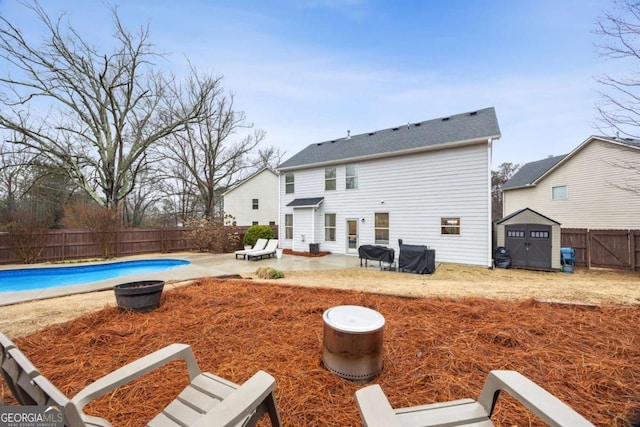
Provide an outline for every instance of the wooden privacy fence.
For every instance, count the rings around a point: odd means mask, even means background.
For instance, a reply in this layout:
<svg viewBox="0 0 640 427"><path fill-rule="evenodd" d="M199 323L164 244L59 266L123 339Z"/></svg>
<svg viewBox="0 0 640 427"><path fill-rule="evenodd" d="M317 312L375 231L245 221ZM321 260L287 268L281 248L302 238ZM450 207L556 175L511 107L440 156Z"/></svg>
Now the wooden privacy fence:
<svg viewBox="0 0 640 427"><path fill-rule="evenodd" d="M574 248L576 252L576 262L578 266L590 268L598 268L619 269L635 271L640 271L640 230L616 230L604 229L600 230L582 229L563 229L561 231L561 245Z"/></svg>
<svg viewBox="0 0 640 427"><path fill-rule="evenodd" d="M190 234L195 228L181 227L164 227L162 228L150 228L122 229L117 232L112 247L112 256L117 257L151 253L162 253L197 250ZM36 262L47 262L68 260L97 258L103 256L94 238L94 232L87 230L73 230L65 229L46 232L42 251ZM16 255L8 234L0 232L0 264L23 263ZM239 234L241 239L249 227L233 227L234 232ZM273 229L277 236L277 227Z"/></svg>

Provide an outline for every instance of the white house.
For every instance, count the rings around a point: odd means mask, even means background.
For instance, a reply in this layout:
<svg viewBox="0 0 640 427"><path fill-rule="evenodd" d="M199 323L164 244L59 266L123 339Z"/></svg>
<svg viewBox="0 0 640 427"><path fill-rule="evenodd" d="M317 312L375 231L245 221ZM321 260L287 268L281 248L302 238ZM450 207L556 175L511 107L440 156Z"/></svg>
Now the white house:
<svg viewBox="0 0 640 427"><path fill-rule="evenodd" d="M278 175L271 168L263 168L240 182L223 194L224 206L224 210L225 214L232 215L235 219L235 225L241 226L262 225L277 225L278 221Z"/></svg>
<svg viewBox="0 0 640 427"><path fill-rule="evenodd" d="M357 254L358 247L365 244L382 245L393 248L399 254L398 238L406 244L427 245L436 252L436 261L490 266L492 258L491 227L491 153L493 141L501 137L494 107L475 111L312 144L278 166L280 177L280 223L279 232L280 246L298 251L310 251L309 243L319 244L319 249L341 254Z"/></svg>
<svg viewBox="0 0 640 427"><path fill-rule="evenodd" d="M640 229L640 160L640 141L636 140L591 136L568 154L544 159L526 164L503 186L503 212L505 216L524 208L530 208L558 222L565 228L610 229Z"/></svg>

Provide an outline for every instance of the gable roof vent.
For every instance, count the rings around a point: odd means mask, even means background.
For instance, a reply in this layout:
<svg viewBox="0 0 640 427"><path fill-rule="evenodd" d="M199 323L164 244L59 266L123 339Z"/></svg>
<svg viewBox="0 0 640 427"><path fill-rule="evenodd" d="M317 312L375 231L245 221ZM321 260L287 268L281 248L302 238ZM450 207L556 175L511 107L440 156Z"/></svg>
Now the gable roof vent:
<svg viewBox="0 0 640 427"><path fill-rule="evenodd" d="M472 112L471 113L470 111L469 116L474 116L478 114L478 112L476 111Z"/></svg>
<svg viewBox="0 0 640 427"><path fill-rule="evenodd" d="M445 117L440 120L444 121L449 121L450 119L450 117Z"/></svg>

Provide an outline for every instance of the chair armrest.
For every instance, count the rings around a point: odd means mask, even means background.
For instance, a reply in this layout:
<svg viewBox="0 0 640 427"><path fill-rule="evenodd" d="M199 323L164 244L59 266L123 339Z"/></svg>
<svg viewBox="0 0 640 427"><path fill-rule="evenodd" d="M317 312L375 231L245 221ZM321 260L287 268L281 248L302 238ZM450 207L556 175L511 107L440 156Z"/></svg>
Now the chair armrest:
<svg viewBox="0 0 640 427"><path fill-rule="evenodd" d="M592 427L593 425L570 407L550 393L517 371L501 370L495 370L490 372L479 397L478 401L485 409L490 416L501 391L505 391L534 413L550 426Z"/></svg>
<svg viewBox="0 0 640 427"><path fill-rule="evenodd" d="M355 394L360 413L361 418L364 427L401 427L400 423L386 396L379 385L376 384L357 390Z"/></svg>
<svg viewBox="0 0 640 427"><path fill-rule="evenodd" d="M181 359L186 362L189 373L190 381L200 374L200 369L190 346L183 344L172 344L163 348L130 363L110 373L90 384L79 392L72 398L70 403L79 411L89 402L135 379L160 367L174 360Z"/></svg>
<svg viewBox="0 0 640 427"><path fill-rule="evenodd" d="M234 426L238 424L245 418L251 415L264 401L266 405L264 412L269 412L273 426L281 426L281 422L275 404L275 399L271 402L267 402L268 399L274 399L272 394L275 387L275 379L270 375L263 371L259 371L237 389L209 411L202 415L191 427L206 427L215 425L221 427ZM272 408L267 407L272 404Z"/></svg>

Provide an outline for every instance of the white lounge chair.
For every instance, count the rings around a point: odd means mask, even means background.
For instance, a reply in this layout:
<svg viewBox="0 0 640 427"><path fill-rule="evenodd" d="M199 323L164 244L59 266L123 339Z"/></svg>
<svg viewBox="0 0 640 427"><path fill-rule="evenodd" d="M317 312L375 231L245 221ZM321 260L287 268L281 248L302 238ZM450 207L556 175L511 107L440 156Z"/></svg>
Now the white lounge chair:
<svg viewBox="0 0 640 427"><path fill-rule="evenodd" d="M364 427L370 427L481 426L486 427L493 426L490 418L501 391L507 392L550 426L565 427L594 427L591 423L547 391L516 371L499 370L490 372L477 402L471 399L464 399L443 403L437 403L393 410L379 385L368 386L356 392L356 397Z"/></svg>
<svg viewBox="0 0 640 427"><path fill-rule="evenodd" d="M244 260L245 258L246 260L246 254L249 252L257 250L263 250L266 246L268 242L268 239L260 238L259 237L252 249L247 249L235 251L235 255L237 260L240 254Z"/></svg>
<svg viewBox="0 0 640 427"><path fill-rule="evenodd" d="M262 250L252 250L246 253L247 260L256 259L262 259L265 257L269 258L276 255L276 249L279 243L278 239L272 239L268 241L266 247Z"/></svg>
<svg viewBox="0 0 640 427"><path fill-rule="evenodd" d="M109 422L102 418L87 415L83 411L84 406L93 400L110 392L121 386L174 360L180 359L186 362L191 383L160 413L147 424L150 426L225 426L254 426L264 414L268 414L272 427L278 427L282 425L274 397L275 379L264 371L259 371L241 386L209 373L201 373L190 346L183 344L172 344L122 367L90 384L73 397L69 399L35 368L27 358L7 337L0 333L0 349L2 358L0 368L4 378L16 399L22 405L60 406L64 408L65 425L73 427L96 426L112 426Z"/></svg>

